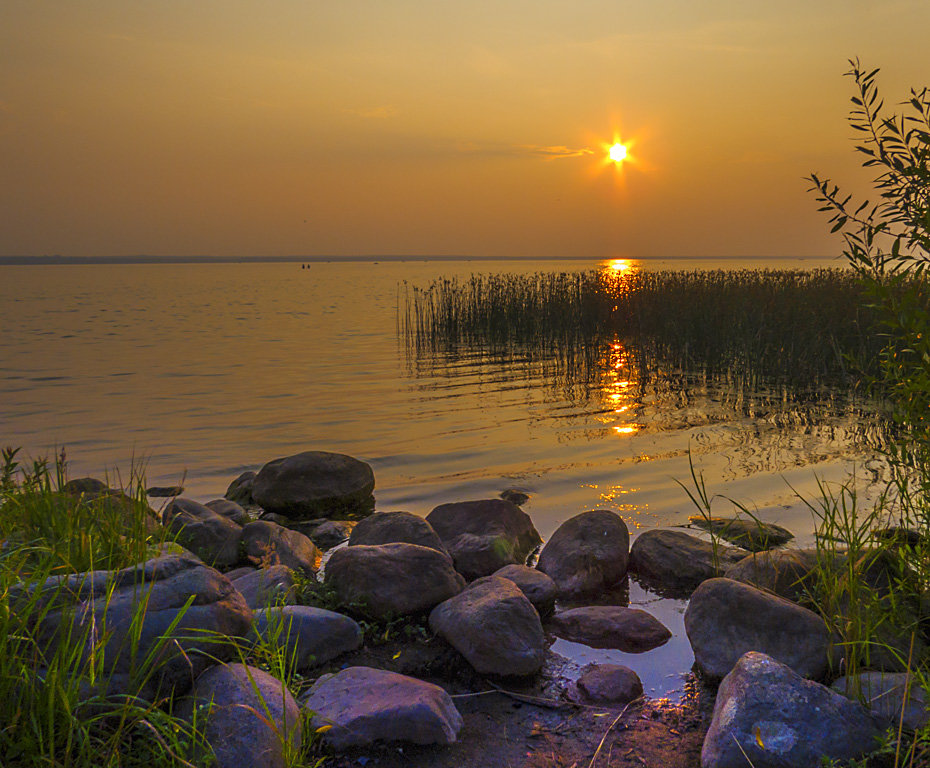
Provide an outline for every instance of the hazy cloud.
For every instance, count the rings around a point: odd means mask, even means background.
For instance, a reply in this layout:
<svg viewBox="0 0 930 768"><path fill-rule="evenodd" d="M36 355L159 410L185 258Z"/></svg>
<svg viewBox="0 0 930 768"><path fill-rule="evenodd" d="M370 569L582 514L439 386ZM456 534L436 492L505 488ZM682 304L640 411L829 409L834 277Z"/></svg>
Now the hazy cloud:
<svg viewBox="0 0 930 768"><path fill-rule="evenodd" d="M550 146L528 145L521 145L516 148L527 153L544 157L546 159L556 159L580 157L595 154L594 150L587 148L572 148L560 145Z"/></svg>

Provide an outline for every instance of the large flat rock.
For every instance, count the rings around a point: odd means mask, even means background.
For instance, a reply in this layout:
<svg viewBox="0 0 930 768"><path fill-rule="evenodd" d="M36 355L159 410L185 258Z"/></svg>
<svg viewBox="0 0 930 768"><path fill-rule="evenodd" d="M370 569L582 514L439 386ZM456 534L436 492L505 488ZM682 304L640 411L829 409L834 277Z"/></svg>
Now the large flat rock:
<svg viewBox="0 0 930 768"><path fill-rule="evenodd" d="M301 699L301 704L313 713L311 727L315 730L327 727L324 737L336 750L382 742L400 742L447 745L453 743L462 725L462 719L448 694L439 686L387 671L363 667L350 667L335 674L321 676Z"/></svg>

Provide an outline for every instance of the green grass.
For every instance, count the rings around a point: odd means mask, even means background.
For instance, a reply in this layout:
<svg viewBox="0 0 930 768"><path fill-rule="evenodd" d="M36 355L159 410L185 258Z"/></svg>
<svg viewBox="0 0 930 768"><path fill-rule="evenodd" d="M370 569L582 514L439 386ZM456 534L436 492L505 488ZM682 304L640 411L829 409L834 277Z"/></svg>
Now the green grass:
<svg viewBox="0 0 930 768"><path fill-rule="evenodd" d="M7 768L151 768L208 767L214 760L203 735L205 709L199 708L190 722L172 714L175 701L171 691L160 691L154 702L136 695L119 695L108 690L107 627L75 620L79 607L67 593L67 573L126 568L153 556L167 540L166 528L152 526L141 475L132 472L134 483L129 493L95 498L64 491L66 476L63 454L50 463L41 459L25 466L17 462L17 451L5 448L0 473L0 764ZM304 683L273 633L264 639L236 640L232 647L234 660L262 668L284 681L290 690L298 690ZM128 651L136 660L131 690L152 691L165 653L179 636L176 627L184 610L144 657L136 645L139 636L131 631ZM306 728L304 746L299 752L282 736L288 766L318 765L318 739ZM230 638L203 632L197 638L202 653L212 653L211 647L230 649ZM151 592L142 584L131 620L132 626L141 627ZM108 601L115 587L112 581L96 600Z"/></svg>

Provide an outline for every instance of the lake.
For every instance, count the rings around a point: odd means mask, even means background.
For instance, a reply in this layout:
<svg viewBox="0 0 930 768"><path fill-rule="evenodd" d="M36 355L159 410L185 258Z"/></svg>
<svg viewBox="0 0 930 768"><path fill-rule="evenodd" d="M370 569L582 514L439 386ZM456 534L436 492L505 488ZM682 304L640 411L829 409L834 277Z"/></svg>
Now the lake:
<svg viewBox="0 0 930 768"><path fill-rule="evenodd" d="M519 488L532 496L524 507L545 539L566 517L604 505L621 513L632 531L684 523L695 511L679 482L690 484L689 458L705 476L709 490L739 500L766 520L796 531L800 546L812 543L812 515L797 495L814 496L818 478L839 482L873 468L856 437L861 425L856 410L835 407L814 422L785 409L738 407L717 388L649 399L619 376L584 396L547 378L544 369L495 364L479 356L437 363L411 355L398 329L398 308L409 285L425 286L435 278L487 273L611 269L610 262L381 261L292 263L128 264L61 266L0 266L0 440L34 457L66 448L71 476L128 477L130 467L144 465L148 484L186 486L185 494L201 501L221 496L232 478L271 459L309 449L347 453L369 462L375 470L377 508L426 514L439 503L497 496L505 488ZM621 657L641 674L651 695L673 693L680 685L680 673L667 680L667 664L614 652L592 652L558 640L555 649L582 661ZM682 660L690 651L681 624L682 602L657 599L634 584L629 598L659 616L676 635L660 654ZM655 260L625 264L625 269L837 266L837 262ZM733 506L720 499L714 513L731 514Z"/></svg>

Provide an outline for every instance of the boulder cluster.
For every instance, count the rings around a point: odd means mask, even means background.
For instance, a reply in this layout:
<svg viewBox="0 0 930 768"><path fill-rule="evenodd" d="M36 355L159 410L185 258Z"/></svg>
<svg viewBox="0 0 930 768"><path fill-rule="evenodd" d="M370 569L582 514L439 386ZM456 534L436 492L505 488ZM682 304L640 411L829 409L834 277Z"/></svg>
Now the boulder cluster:
<svg viewBox="0 0 930 768"><path fill-rule="evenodd" d="M113 631L106 652L106 693L131 694L153 702L170 693L186 716L207 712L206 734L221 766L283 766L286 751L301 744L301 707L308 711L311 725L336 751L384 741L447 745L455 741L464 721L443 685L372 667L350 666L320 676L318 668L363 645L361 618L374 622L421 618L475 674L495 678L531 677L543 669L552 635L595 647L642 654L668 642L672 632L647 611L601 602L629 572L658 592L690 597L684 622L699 673L720 685L702 756L702 768L816 765L824 757L844 761L871 751L885 722L905 717L913 728L925 722L924 693L896 669L878 667L861 678L822 685L830 665L833 641L822 617L795 602L816 558L808 551L771 548L791 537L784 529L733 528L738 547L671 529L645 530L632 542L623 518L602 508L569 517L544 544L518 496L441 504L424 518L404 511L374 512L374 476L368 464L340 454L313 451L279 459L233 480L224 498L203 504L174 495L160 516L177 541L148 561L122 571L73 574L37 586L51 605L42 615L49 644L59 636L62 620L82 624L91 619ZM622 665L589 666L565 695L578 703L620 708L643 695L637 673ZM305 679L318 678L296 696L268 672L237 662L233 650L240 641L278 644ZM297 604L302 584L321 581L338 611ZM707 524L716 535L731 528L714 518ZM862 689L870 708L845 695ZM136 607L141 599L148 602L140 628Z"/></svg>

